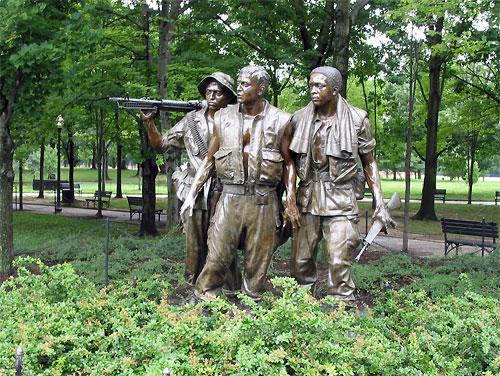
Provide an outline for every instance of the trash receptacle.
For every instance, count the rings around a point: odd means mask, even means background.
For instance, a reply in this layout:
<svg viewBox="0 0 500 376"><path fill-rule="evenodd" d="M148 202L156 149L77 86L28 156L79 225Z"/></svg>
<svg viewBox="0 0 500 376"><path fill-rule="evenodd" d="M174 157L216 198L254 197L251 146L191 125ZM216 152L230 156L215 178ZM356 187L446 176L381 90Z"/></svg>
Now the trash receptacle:
<svg viewBox="0 0 500 376"><path fill-rule="evenodd" d="M74 200L74 195L71 194L71 190L69 189L63 189L62 192L62 202L65 203L72 203Z"/></svg>

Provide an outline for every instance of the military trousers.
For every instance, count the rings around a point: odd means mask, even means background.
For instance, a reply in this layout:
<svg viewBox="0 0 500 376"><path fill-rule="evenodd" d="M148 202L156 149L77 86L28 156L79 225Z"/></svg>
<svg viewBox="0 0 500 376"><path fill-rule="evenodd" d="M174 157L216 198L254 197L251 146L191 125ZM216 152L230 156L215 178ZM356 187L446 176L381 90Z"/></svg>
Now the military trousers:
<svg viewBox="0 0 500 376"><path fill-rule="evenodd" d="M194 288L195 283L205 264L208 251L207 240L207 236L210 220L210 210L194 209L192 216L186 216L184 220L185 246L185 269L184 278L186 283L190 288ZM230 291L238 291L241 287L241 273L239 269L238 261L236 258L228 270L225 280L225 288Z"/></svg>
<svg viewBox="0 0 500 376"><path fill-rule="evenodd" d="M336 298L345 299L353 299L353 294L355 290L355 285L350 276L350 264L349 257L350 251L356 249L360 243L360 234L356 219L350 219L346 216L319 216L308 213L301 213L301 225L295 238L292 242L291 274L302 287L311 287L313 294L318 280L317 259L317 250L319 241L323 238L325 241L328 264L327 294Z"/></svg>
<svg viewBox="0 0 500 376"><path fill-rule="evenodd" d="M226 272L236 257L236 251L240 243L244 248L244 275L242 287L242 292L257 300L265 290L267 270L274 250L278 241L277 225L279 227L279 218L278 199L274 189L262 195L258 193L235 194L227 192L224 186L208 233L208 245L209 249L205 266L196 282L195 293L200 299L209 299L220 295Z"/></svg>

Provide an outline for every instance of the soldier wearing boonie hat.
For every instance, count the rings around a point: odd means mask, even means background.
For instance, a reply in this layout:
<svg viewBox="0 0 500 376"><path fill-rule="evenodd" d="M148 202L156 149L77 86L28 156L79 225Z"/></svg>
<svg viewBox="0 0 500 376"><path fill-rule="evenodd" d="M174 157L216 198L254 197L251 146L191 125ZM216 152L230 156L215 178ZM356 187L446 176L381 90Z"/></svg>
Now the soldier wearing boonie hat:
<svg viewBox="0 0 500 376"><path fill-rule="evenodd" d="M213 134L213 118L216 111L236 102L237 97L233 88L234 82L232 77L222 72L215 72L202 79L198 86L198 90L207 102L207 107L202 109L190 112L163 136L159 133L154 124L154 113L142 113L151 143L157 153L161 154L170 152L174 149L185 149L188 155L188 163L182 166L174 172L173 178L178 198L183 202L196 172L205 156L207 151L207 146ZM214 175L204 186L196 201L192 216L184 216L183 221L186 251L185 260L185 283L192 289L204 265L207 254L207 233L209 225L211 209L215 206L218 195L214 192L217 180ZM236 259L227 274L226 289L230 291L239 290L241 283L241 274L238 268L238 263ZM190 303L195 302L190 293Z"/></svg>
<svg viewBox="0 0 500 376"><path fill-rule="evenodd" d="M234 86L234 79L230 76L222 72L215 72L210 75L206 77L199 83L198 88L199 92L204 98L206 94L206 89L209 84L214 81L222 85L230 99L229 104L234 104L237 100L237 96L233 88Z"/></svg>

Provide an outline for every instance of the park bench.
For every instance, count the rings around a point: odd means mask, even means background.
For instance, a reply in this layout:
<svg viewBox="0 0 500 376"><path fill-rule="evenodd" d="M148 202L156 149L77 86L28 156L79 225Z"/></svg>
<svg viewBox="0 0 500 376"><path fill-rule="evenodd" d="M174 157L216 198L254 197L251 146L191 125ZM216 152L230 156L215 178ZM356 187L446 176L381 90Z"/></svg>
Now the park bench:
<svg viewBox="0 0 500 376"><path fill-rule="evenodd" d="M446 190L446 189L435 189L434 196L435 199L441 199L445 204Z"/></svg>
<svg viewBox="0 0 500 376"><path fill-rule="evenodd" d="M57 190L57 186L58 180L56 179L44 179L43 182L43 186L44 190L51 190L55 191ZM41 180L37 179L33 179L33 190L38 191L36 190L40 190ZM70 184L68 180L60 180L61 188L66 184Z"/></svg>
<svg viewBox="0 0 500 376"><path fill-rule="evenodd" d="M74 183L74 191L79 193L80 194L82 193L81 186L80 188L80 183ZM68 183L61 183L61 190L69 190L70 188L70 184Z"/></svg>
<svg viewBox="0 0 500 376"><path fill-rule="evenodd" d="M109 208L112 192L110 191L105 191L100 193L102 194L99 194L99 191L95 191L94 196L93 198L86 198L86 204L88 209L91 202L92 203L94 208L96 207L96 202L97 204L99 200L99 196L100 196L102 202L107 205L108 209Z"/></svg>
<svg viewBox="0 0 500 376"><path fill-rule="evenodd" d="M486 222L483 217L482 221L461 220L457 219L442 218L441 222L445 243L445 256L454 249L455 249L458 254L458 247L461 245L481 247L482 256L484 256L485 249L490 254L496 247L496 240L498 237L498 224L493 222ZM470 236L466 238L449 238L447 234L462 235Z"/></svg>
<svg viewBox="0 0 500 376"><path fill-rule="evenodd" d="M500 200L500 191L496 191L495 194L495 205L497 205L497 204Z"/></svg>
<svg viewBox="0 0 500 376"><path fill-rule="evenodd" d="M140 221L143 210L143 201L142 197L127 196L127 197L129 208L130 219L131 221L134 214L138 214ZM158 216L158 220L160 221L160 217L162 210L163 209L155 209L155 214L159 215Z"/></svg>
<svg viewBox="0 0 500 376"><path fill-rule="evenodd" d="M367 197L372 197L372 193L369 187L365 187L364 190L364 196Z"/></svg>

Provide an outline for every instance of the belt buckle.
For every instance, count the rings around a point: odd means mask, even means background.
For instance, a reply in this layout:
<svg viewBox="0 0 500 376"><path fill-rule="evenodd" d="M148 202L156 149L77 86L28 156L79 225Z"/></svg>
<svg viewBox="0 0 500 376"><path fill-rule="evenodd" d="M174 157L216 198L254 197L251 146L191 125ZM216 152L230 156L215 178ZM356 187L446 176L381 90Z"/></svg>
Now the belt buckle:
<svg viewBox="0 0 500 376"><path fill-rule="evenodd" d="M245 190L245 194L251 194L249 195L255 194L255 185L251 185L245 184L244 186Z"/></svg>

